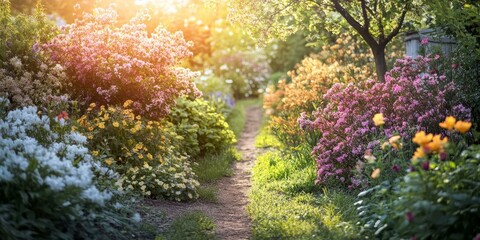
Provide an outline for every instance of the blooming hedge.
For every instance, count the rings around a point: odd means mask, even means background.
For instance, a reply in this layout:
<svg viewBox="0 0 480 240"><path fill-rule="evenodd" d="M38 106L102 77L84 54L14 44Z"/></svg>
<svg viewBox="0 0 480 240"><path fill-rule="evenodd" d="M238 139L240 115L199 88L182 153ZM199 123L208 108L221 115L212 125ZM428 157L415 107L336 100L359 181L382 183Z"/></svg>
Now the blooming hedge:
<svg viewBox="0 0 480 240"><path fill-rule="evenodd" d="M405 139L409 139L412 132L418 130L434 131L439 128L437 123L448 115L454 115L464 119L470 119L470 111L460 104L456 104L449 97L454 96L457 89L453 83L446 81L446 77L433 73L428 73L429 64L433 59L419 56L415 59L407 58L398 60L392 70L387 73L385 82L381 83L370 80L363 83L346 85L336 84L324 95L325 104L314 112L312 121L304 112L298 122L303 129L317 129L323 134L313 152L316 157L318 172L317 182L324 183L328 180L334 180L354 188L360 183L352 177L351 171L358 159L361 159L367 149L371 149L380 144L374 137L378 132L371 118L377 113L382 113L385 120L382 130L387 137L397 134Z"/></svg>
<svg viewBox="0 0 480 240"><path fill-rule="evenodd" d="M157 198L163 197L176 200L193 199L197 197L196 189L199 185L181 146L182 137L177 134L174 124L164 121L151 121L135 114L131 108L133 101L127 100L122 107L102 106L98 107L92 102L85 115L77 120L81 126L78 130L83 132L90 140L88 146L94 156L98 156L104 166L109 168L121 175L115 186L120 190L132 190L146 196Z"/></svg>
<svg viewBox="0 0 480 240"><path fill-rule="evenodd" d="M142 12L122 26L117 26L117 13L111 9L96 9L93 14L84 13L82 18L78 19L74 23L62 27L61 33L48 43L43 45L43 50L50 55L52 59L63 65L69 74L72 85L71 94L85 103L95 102L99 104L121 104L128 99L133 99L133 107L136 112L151 117L160 117L166 115L170 107L178 96L185 94L199 95L200 94L191 80L196 74L187 69L177 67L181 60L191 56L189 49L190 44L185 41L181 32L171 33L161 27L156 28L152 34L148 33L144 21L148 20L149 16Z"/></svg>
<svg viewBox="0 0 480 240"><path fill-rule="evenodd" d="M15 110L0 118L0 175L0 233L4 239L48 239L105 238L109 236L122 237L120 232L110 231L112 226L117 226L123 222L122 217L109 210L110 200L113 194L98 187L99 183L95 175L103 175L107 170L94 160L86 146L87 138L76 132L71 132L70 127L63 118L54 120L46 116L37 116L37 108L33 106L23 108ZM4 104L0 103L0 109L4 108Z"/></svg>

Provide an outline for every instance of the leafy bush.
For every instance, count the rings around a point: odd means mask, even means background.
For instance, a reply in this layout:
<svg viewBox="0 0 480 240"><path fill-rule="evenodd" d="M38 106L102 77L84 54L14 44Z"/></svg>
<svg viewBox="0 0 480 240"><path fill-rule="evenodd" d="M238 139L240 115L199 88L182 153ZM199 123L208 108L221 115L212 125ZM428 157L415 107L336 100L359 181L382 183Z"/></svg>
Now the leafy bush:
<svg viewBox="0 0 480 240"><path fill-rule="evenodd" d="M103 174L106 170L94 160L85 146L87 142L87 138L78 133L70 131L70 127L65 118L59 118L54 121L45 116L37 116L37 108L32 106L8 112L7 116L0 119L0 176L0 233L3 239L61 239L98 238L123 238L122 233L112 227L128 227L129 220L115 213L118 211L110 207L112 192L100 190L95 176Z"/></svg>
<svg viewBox="0 0 480 240"><path fill-rule="evenodd" d="M183 98L178 98L176 107L172 109L168 119L176 126L177 133L183 137L182 146L190 157L194 158L205 155L207 153L216 151L235 142L235 138L234 134L230 129L223 116L217 112L213 106L209 102L202 99L190 100Z"/></svg>
<svg viewBox="0 0 480 240"><path fill-rule="evenodd" d="M386 74L386 82L380 83L370 80L364 83L343 85L336 84L323 96L327 103L316 110L313 114L314 120L309 120L307 115L303 114L299 121L301 127L307 129L315 129L321 132L322 136L313 151L316 157L318 172L318 183L325 183L328 179L352 187L357 187L360 182L352 178L352 170L357 160L362 158L366 150L377 146L380 142L374 138L378 131L371 119L375 113L382 113L385 118L385 123L381 130L384 135L391 137L395 134L400 136L407 142L413 130L422 130L431 131L439 128L437 123L447 115L455 115L465 119L470 119L470 110L457 103L445 100L455 95L458 90L454 83L446 81L446 77L428 72L429 63L435 60L419 56L417 59L407 58L398 60L394 68Z"/></svg>
<svg viewBox="0 0 480 240"><path fill-rule="evenodd" d="M384 239L403 239L408 238L431 239L475 239L480 232L480 227L476 224L480 219L478 212L480 205L480 195L478 191L478 183L480 179L480 145L467 146L465 137L461 137L451 131L452 135L449 140L438 137L420 132L415 136L414 141L421 145L411 160L412 169L406 176L398 178L394 181L385 182L360 194L363 199L357 203L361 218L365 231L375 232L378 237ZM464 122L464 126L457 125L456 131L465 132L471 126ZM373 192L369 198L363 197ZM424 154L418 154L420 150Z"/></svg>
<svg viewBox="0 0 480 240"><path fill-rule="evenodd" d="M181 147L180 142L183 138L176 134L174 126L166 121L150 121L139 115L135 115L131 108L132 100L127 100L122 107L107 107L101 106L97 109L96 104L92 103L88 109L86 114L78 120L86 136L91 140L88 146L94 155L100 156L104 164L120 174L121 178L116 184L120 190L133 190L145 196L158 197L163 197L176 200L193 199L197 197L195 190L198 184Z"/></svg>
<svg viewBox="0 0 480 240"><path fill-rule="evenodd" d="M0 4L0 20L2 27L0 30L0 96L10 100L10 107L14 108L32 105L45 105L48 101L48 97L59 95L62 87L66 85L66 76L63 68L59 64L54 64L43 58L39 51L38 45L52 38L55 32L53 24L50 23L40 9L37 9L36 14L32 16L26 15L11 15L8 1L2 1Z"/></svg>
<svg viewBox="0 0 480 240"><path fill-rule="evenodd" d="M181 60L192 55L188 49L190 45L184 40L181 31L173 34L159 26L153 33L149 34L144 23L150 16L141 13L122 26L117 26L117 13L111 9L96 9L93 14L84 13L82 18L77 20L72 24L64 26L61 33L51 41L43 46L44 50L56 61L66 67L72 84L71 94L85 103L94 102L101 104L121 104L130 98L134 101L133 106L134 110L140 114L152 117L160 117L165 116L177 97L183 94L192 94L198 96L199 92L191 81L195 74L187 69L176 67Z"/></svg>

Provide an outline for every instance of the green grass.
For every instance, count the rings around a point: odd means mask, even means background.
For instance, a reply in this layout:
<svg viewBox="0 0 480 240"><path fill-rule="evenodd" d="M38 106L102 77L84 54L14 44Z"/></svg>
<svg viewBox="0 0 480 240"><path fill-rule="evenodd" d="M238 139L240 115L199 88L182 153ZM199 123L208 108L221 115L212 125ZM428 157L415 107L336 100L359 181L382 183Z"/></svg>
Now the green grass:
<svg viewBox="0 0 480 240"><path fill-rule="evenodd" d="M199 195L199 199L201 199L208 202L217 202L218 199L217 196L218 189L216 187L212 186L200 186L197 190L197 191Z"/></svg>
<svg viewBox="0 0 480 240"><path fill-rule="evenodd" d="M262 126L259 133L256 138L255 141L255 146L258 148L267 148L272 147L277 148L281 148L282 146L281 142L269 131L267 126L269 121L268 117L264 115L262 119Z"/></svg>
<svg viewBox="0 0 480 240"><path fill-rule="evenodd" d="M165 239L172 240L208 240L215 239L215 224L213 220L205 214L201 212L197 211L195 212L188 213L177 218L173 221L171 226L166 233L156 237L156 240L161 240Z"/></svg>
<svg viewBox="0 0 480 240"><path fill-rule="evenodd" d="M251 106L260 106L261 104L261 100L259 99L243 99L237 101L231 113L227 119L227 122L234 133L237 139L240 138L242 132L245 125L246 119L246 109Z"/></svg>
<svg viewBox="0 0 480 240"><path fill-rule="evenodd" d="M272 150L258 157L257 162L252 171L252 186L248 208L252 221L253 239L360 239L357 214L353 205L356 197L341 191L322 189L314 184L316 177L315 161L311 157L308 148L304 148L295 153L289 153L285 151ZM270 138L272 136L264 135Z"/></svg>
<svg viewBox="0 0 480 240"><path fill-rule="evenodd" d="M230 146L224 149L219 149L216 153L208 154L200 159L196 160L196 163L193 167L194 171L197 175L200 183L209 183L226 176L231 176L232 172L231 165L235 160L240 160L241 156L234 146ZM235 134L236 138L239 138L246 122L246 108L260 104L260 100L256 99L246 99L237 101L236 104L227 120L230 127ZM205 197L212 199L207 195L210 195L207 190Z"/></svg>
<svg viewBox="0 0 480 240"><path fill-rule="evenodd" d="M197 176L200 183L207 183L212 182L221 178L225 176L231 176L232 172L231 165L234 161L240 159L240 155L238 151L232 146L222 150L220 150L217 153L208 155L197 161L193 168L193 169Z"/></svg>

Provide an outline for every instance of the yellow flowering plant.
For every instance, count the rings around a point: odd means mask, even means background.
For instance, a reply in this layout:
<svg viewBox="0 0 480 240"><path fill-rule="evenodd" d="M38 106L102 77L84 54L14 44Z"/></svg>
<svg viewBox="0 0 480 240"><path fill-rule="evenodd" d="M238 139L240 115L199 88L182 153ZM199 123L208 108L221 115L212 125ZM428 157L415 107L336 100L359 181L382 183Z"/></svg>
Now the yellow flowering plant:
<svg viewBox="0 0 480 240"><path fill-rule="evenodd" d="M174 125L167 121L152 121L135 114L131 108L132 102L128 100L121 106L98 106L91 104L84 115L77 120L80 129L89 138L89 150L101 160L103 165L119 173L121 181L116 182L119 190L132 190L148 197L165 197L182 200L196 198L196 177L191 170L180 141L184 139L176 133ZM175 176L170 176L168 171L163 171L167 166L177 171L184 171L186 175L184 184L192 186L181 191L171 186L159 192L156 179L162 179L164 183L168 178L174 181ZM182 191L180 195L173 194L172 192Z"/></svg>

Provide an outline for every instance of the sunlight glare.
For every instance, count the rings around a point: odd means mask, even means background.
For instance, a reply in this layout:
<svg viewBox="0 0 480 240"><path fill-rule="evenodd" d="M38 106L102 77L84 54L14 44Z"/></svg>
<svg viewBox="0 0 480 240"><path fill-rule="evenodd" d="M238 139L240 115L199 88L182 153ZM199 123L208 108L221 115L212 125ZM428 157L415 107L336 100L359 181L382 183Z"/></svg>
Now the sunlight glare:
<svg viewBox="0 0 480 240"><path fill-rule="evenodd" d="M188 0L136 0L135 3L140 5L153 4L154 6L162 8L167 13L174 13L178 12L179 8L180 8L187 5L188 4Z"/></svg>

